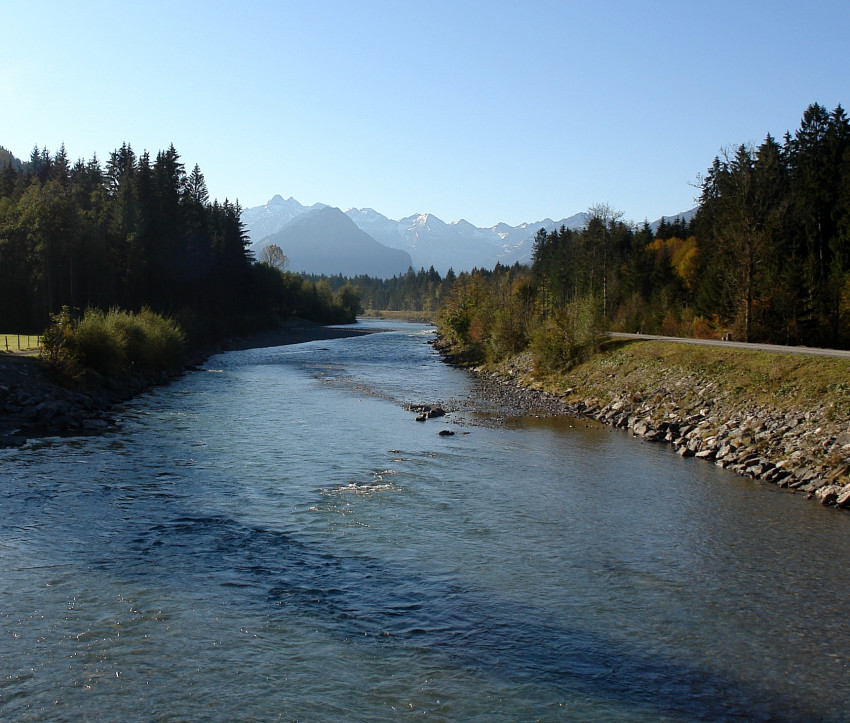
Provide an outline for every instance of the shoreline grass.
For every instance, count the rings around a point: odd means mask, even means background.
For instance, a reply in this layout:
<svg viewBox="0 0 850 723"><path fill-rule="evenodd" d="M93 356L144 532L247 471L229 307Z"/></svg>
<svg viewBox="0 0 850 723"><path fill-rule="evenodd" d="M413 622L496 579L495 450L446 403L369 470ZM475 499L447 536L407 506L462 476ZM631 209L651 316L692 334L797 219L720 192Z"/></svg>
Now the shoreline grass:
<svg viewBox="0 0 850 723"><path fill-rule="evenodd" d="M825 404L832 406L840 417L850 417L850 360L797 354L688 345L671 342L646 341L627 343L608 342L597 356L556 378L550 377L551 382L581 388L584 393L597 389L609 389L616 378L615 384L629 386L647 394L664 379L692 375L734 395L742 402L781 406L812 407Z"/></svg>
<svg viewBox="0 0 850 723"><path fill-rule="evenodd" d="M36 335L9 333L0 333L0 352L11 352L30 351L39 349L41 345L42 335Z"/></svg>

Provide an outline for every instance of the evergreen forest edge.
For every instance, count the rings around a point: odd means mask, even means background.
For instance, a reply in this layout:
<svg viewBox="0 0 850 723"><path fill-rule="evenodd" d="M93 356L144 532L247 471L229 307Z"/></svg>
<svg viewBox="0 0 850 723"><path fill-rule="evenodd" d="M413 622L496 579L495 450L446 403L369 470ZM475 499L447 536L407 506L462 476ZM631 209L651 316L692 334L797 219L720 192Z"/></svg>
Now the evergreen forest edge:
<svg viewBox="0 0 850 723"><path fill-rule="evenodd" d="M293 315L320 323L353 323L361 304L353 287L334 292L326 281L312 281L253 259L241 220L239 203L210 201L204 177L197 164L188 175L173 145L152 159L147 151L138 156L127 142L111 153L103 168L97 158L70 163L63 146L55 155L35 147L27 164L20 162L3 148L0 155L0 328L36 332L51 324L45 339L51 346L46 356L67 370L81 365L113 376L135 365L171 365L182 355L174 347L202 348L227 338L269 328ZM162 357L156 360L145 358L139 339L161 342Z"/></svg>
<svg viewBox="0 0 850 723"><path fill-rule="evenodd" d="M530 349L540 370L566 369L595 350L600 329L714 338L729 333L737 340L850 348L850 123L841 105L831 112L814 103L805 110L799 129L778 142L769 134L760 145L731 147L716 157L701 180L698 210L692 221L663 221L658 229L627 224L613 207L601 203L589 209L589 222L581 230L538 231L531 264L441 275L432 268L388 279L307 276L252 259L237 203L210 201L198 165L187 175L173 146L151 160L146 151L138 158L127 143L111 154L103 170L96 158L70 164L62 148L55 156L35 149L28 164L17 164L0 149L0 326L36 330L64 308L148 310L174 320L193 344L265 328L292 314L324 323L351 322L361 308L434 312L446 347L457 358L470 363L495 362Z"/></svg>

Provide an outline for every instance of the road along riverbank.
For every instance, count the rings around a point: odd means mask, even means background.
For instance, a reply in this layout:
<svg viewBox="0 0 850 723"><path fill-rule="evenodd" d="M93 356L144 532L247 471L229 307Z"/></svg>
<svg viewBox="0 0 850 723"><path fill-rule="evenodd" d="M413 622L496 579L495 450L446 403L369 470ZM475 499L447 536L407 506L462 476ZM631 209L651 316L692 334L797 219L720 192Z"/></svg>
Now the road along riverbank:
<svg viewBox="0 0 850 723"><path fill-rule="evenodd" d="M596 420L628 431L642 440L667 444L680 456L695 457L831 506L850 508L850 364L848 360L726 348L690 347L677 343L616 340L605 344L599 356L557 377L540 378L535 375L531 355L526 353L494 368L478 367L472 370L481 381L484 396L490 396L506 407L547 414L567 414Z"/></svg>
<svg viewBox="0 0 850 723"><path fill-rule="evenodd" d="M200 351L190 356L185 367L155 374L134 374L118 380L92 375L81 381L57 377L36 355L0 354L0 447L23 445L28 438L66 434L95 433L114 428L120 423L114 412L114 407L155 386L166 384L187 371L196 370L209 355L223 351L280 346L370 333L352 326L330 327L294 318L272 330L229 340L217 348Z"/></svg>

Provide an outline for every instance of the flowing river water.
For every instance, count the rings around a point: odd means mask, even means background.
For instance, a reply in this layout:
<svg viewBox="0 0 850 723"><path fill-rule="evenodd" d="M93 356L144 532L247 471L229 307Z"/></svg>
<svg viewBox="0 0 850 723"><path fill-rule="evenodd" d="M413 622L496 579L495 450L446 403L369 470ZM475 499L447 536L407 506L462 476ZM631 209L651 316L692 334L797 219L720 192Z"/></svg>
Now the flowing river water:
<svg viewBox="0 0 850 723"><path fill-rule="evenodd" d="M199 370L122 407L121 430L97 436L38 440L0 454L0 719L17 721L214 720L678 721L705 720L847 720L850 716L850 570L843 555L850 549L850 517L609 429L569 419L517 418L495 427L475 423L475 383L467 373L442 364L428 343L432 330L422 325L370 321L382 334L215 355ZM441 403L459 408L446 418L417 423L403 403Z"/></svg>

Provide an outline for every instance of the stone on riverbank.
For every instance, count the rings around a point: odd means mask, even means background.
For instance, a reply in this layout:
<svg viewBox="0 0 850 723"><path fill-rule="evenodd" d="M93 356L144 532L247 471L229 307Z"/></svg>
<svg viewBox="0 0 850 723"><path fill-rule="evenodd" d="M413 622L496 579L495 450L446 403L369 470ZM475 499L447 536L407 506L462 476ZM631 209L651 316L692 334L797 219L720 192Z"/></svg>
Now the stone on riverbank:
<svg viewBox="0 0 850 723"><path fill-rule="evenodd" d="M440 406L433 406L426 404L408 404L403 407L407 411L419 413L415 421L425 421L429 419L444 417L447 412Z"/></svg>

